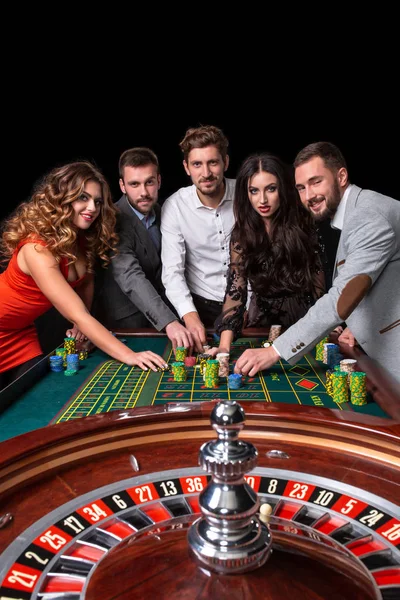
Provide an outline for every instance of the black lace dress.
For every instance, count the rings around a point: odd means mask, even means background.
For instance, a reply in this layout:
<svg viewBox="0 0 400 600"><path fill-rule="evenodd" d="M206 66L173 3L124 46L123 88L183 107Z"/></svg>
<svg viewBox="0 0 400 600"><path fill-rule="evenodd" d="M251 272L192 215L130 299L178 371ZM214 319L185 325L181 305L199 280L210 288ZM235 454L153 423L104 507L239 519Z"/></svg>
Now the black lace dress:
<svg viewBox="0 0 400 600"><path fill-rule="evenodd" d="M252 291L248 312L246 311L249 283L251 288L252 282L243 275L242 260L242 249L238 243L231 241L230 254L231 259L227 279L227 286L222 313L215 323L216 334L220 335L222 331L227 330L233 331L235 339L239 336L244 326L249 327L268 327L275 324L280 324L284 330L289 327L303 317L315 302L325 291L324 272L325 252L321 240L318 245L318 266L315 271L314 289L306 290L299 292L284 288L276 290L274 294L260 294ZM267 260L261 267L268 268Z"/></svg>

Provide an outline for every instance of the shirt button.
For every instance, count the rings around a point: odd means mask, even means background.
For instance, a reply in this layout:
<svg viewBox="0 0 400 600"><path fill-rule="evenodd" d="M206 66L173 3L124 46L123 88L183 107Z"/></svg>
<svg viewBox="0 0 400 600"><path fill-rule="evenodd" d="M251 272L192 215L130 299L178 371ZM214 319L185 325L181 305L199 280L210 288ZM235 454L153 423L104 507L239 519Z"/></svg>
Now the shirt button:
<svg viewBox="0 0 400 600"><path fill-rule="evenodd" d="M222 247L222 250L224 250L224 247Z"/></svg>
<svg viewBox="0 0 400 600"><path fill-rule="evenodd" d="M224 266L226 266L226 262L225 261Z"/></svg>
<svg viewBox="0 0 400 600"><path fill-rule="evenodd" d="M301 346L299 345L296 346L297 349L301 349Z"/></svg>
<svg viewBox="0 0 400 600"><path fill-rule="evenodd" d="M216 216L219 217L219 214L217 212Z"/></svg>
<svg viewBox="0 0 400 600"><path fill-rule="evenodd" d="M300 346L303 347L304 347L305 344L302 342L300 342Z"/></svg>
<svg viewBox="0 0 400 600"><path fill-rule="evenodd" d="M296 348L292 348L292 352L295 353L296 353Z"/></svg>
<svg viewBox="0 0 400 600"><path fill-rule="evenodd" d="M222 231L219 231L219 234L222 234Z"/></svg>

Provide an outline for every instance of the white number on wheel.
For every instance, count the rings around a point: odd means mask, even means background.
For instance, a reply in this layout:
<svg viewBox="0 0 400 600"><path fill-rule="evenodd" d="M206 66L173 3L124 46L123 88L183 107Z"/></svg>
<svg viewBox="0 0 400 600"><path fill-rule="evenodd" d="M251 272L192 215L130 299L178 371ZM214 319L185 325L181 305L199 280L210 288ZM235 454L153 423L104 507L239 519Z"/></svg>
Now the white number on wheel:
<svg viewBox="0 0 400 600"><path fill-rule="evenodd" d="M340 512L344 514L348 514L354 507L357 503L358 501L354 499L350 499L346 504L345 506L341 508Z"/></svg>
<svg viewBox="0 0 400 600"><path fill-rule="evenodd" d="M25 557L29 559L33 559L32 558L41 564L45 565L48 563L49 559L43 559L40 557L35 553L29 551L25 553Z"/></svg>
<svg viewBox="0 0 400 600"><path fill-rule="evenodd" d="M302 485L298 483L294 483L293 489L289 494L290 497L292 497L300 499L304 499L308 490L308 486L306 485Z"/></svg>
<svg viewBox="0 0 400 600"><path fill-rule="evenodd" d="M135 492L139 495L140 501L141 503L149 501L153 499L150 487L146 485L136 489Z"/></svg>
<svg viewBox="0 0 400 600"><path fill-rule="evenodd" d="M70 516L64 520L64 525L69 527L77 534L84 530L84 525L82 525L78 519L73 516Z"/></svg>
<svg viewBox="0 0 400 600"><path fill-rule="evenodd" d="M359 521L371 527L372 526L376 524L380 519L384 517L384 514L377 511L377 510L374 509L370 511L370 513L359 519Z"/></svg>
<svg viewBox="0 0 400 600"><path fill-rule="evenodd" d="M52 534L50 529L44 535L39 538L41 542L49 544L53 549L58 550L64 545L66 544L67 540L57 534Z"/></svg>
<svg viewBox="0 0 400 600"><path fill-rule="evenodd" d="M174 481L169 481L165 482L161 482L160 485L162 488L165 495L166 496L176 495L178 492L173 482Z"/></svg>
<svg viewBox="0 0 400 600"><path fill-rule="evenodd" d="M121 498L118 494L116 494L112 496L112 499L119 508L122 509L127 508L127 503L123 500Z"/></svg>
<svg viewBox="0 0 400 600"><path fill-rule="evenodd" d="M314 502L316 504L323 506L327 506L332 499L334 495L332 492L329 492L325 490L323 490L319 492L318 497Z"/></svg>
<svg viewBox="0 0 400 600"><path fill-rule="evenodd" d="M203 484L200 477L194 477L192 478L186 478L186 482L188 485L187 490L189 493L203 490Z"/></svg>
<svg viewBox="0 0 400 600"><path fill-rule="evenodd" d="M381 533L382 535L391 541L394 541L400 538L400 523L396 523L398 524L394 524L390 529Z"/></svg>
<svg viewBox="0 0 400 600"><path fill-rule="evenodd" d="M278 483L278 480L274 479L271 479L269 483L268 489L268 493L274 494L276 491Z"/></svg>
<svg viewBox="0 0 400 600"><path fill-rule="evenodd" d="M107 513L94 503L90 506L84 507L83 510L84 513L87 514L92 522L95 522L99 521L101 517L107 517Z"/></svg>
<svg viewBox="0 0 400 600"><path fill-rule="evenodd" d="M246 482L250 487L254 489L255 487L255 478L252 476L245 476L244 478Z"/></svg>
<svg viewBox="0 0 400 600"><path fill-rule="evenodd" d="M38 578L38 575L31 575L14 570L13 570L11 575L6 579L11 583L14 584L18 583L28 588L33 588L35 583Z"/></svg>

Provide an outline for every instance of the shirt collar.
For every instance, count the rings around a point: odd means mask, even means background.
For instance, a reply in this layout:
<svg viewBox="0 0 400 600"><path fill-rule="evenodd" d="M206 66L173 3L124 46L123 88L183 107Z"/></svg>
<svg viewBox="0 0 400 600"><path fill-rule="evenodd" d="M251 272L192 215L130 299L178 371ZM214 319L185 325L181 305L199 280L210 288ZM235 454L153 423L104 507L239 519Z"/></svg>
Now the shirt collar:
<svg viewBox="0 0 400 600"><path fill-rule="evenodd" d="M212 207L208 207L203 204L200 199L197 193L197 189L195 185L192 185L193 189L196 203L196 208L206 208L210 209ZM231 200L231 198L228 198L229 193L228 188L228 183L226 179L227 178L224 178L225 190L224 194L217 208L221 206L226 200Z"/></svg>
<svg viewBox="0 0 400 600"><path fill-rule="evenodd" d="M128 205L131 209L136 215L143 224L148 228L155 222L156 216L155 218L155 213L153 209L152 210L149 214L150 215L145 215L140 212L133 207L130 203L127 197L125 196Z"/></svg>
<svg viewBox="0 0 400 600"><path fill-rule="evenodd" d="M331 222L331 228L336 229L342 230L344 225L344 219L347 201L352 187L353 187L351 183L346 189L340 202L336 212Z"/></svg>

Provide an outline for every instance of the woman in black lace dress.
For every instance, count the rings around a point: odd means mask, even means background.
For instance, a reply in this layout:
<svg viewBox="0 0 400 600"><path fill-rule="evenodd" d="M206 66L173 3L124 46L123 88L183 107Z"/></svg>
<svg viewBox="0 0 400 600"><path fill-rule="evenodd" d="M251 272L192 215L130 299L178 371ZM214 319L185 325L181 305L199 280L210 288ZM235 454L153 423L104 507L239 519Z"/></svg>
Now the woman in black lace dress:
<svg viewBox="0 0 400 600"><path fill-rule="evenodd" d="M242 164L237 175L234 202L235 225L231 236L230 261L226 292L222 314L216 321L216 332L221 336L219 351L228 351L234 338L240 335L243 326L249 283L253 293L249 308L247 326L267 327L273 324L280 324L285 329L305 315L310 307L324 292L324 275L322 265L321 250L313 223L302 206L295 187L292 169L275 156L267 153L250 155Z"/></svg>

